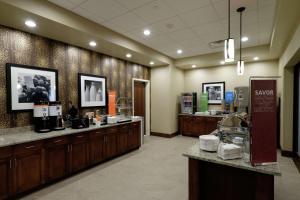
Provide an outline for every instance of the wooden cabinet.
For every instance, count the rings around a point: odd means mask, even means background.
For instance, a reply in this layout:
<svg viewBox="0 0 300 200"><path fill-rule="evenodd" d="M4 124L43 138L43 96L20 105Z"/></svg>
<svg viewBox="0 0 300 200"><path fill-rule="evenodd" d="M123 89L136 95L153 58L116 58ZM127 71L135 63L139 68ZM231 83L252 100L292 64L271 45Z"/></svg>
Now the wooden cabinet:
<svg viewBox="0 0 300 200"><path fill-rule="evenodd" d="M140 122L133 122L133 123L117 126L100 129L93 131L74 134L67 136L62 136L44 140L26 143L0 148L0 199L14 198L16 196L36 188L42 185L67 176L86 168L91 164L95 164L107 159L111 158L137 148L140 146Z"/></svg>
<svg viewBox="0 0 300 200"><path fill-rule="evenodd" d="M5 199L9 197L11 191L12 173L12 160L11 155L12 153L11 148L1 148L0 151L0 199Z"/></svg>
<svg viewBox="0 0 300 200"><path fill-rule="evenodd" d="M81 170L89 165L89 146L88 133L84 132L84 133L77 134L73 136L71 136L71 143L69 146L70 157L69 158L69 167L70 165L69 171L72 173L76 172L80 170Z"/></svg>
<svg viewBox="0 0 300 200"><path fill-rule="evenodd" d="M103 150L104 152L104 134L99 130L90 133L90 162L91 164L95 164L100 162L104 160L104 155Z"/></svg>
<svg viewBox="0 0 300 200"><path fill-rule="evenodd" d="M111 158L112 157L116 155L117 155L117 133L118 129L116 128L110 128L106 130L105 129L104 138L103 154L105 159Z"/></svg>
<svg viewBox="0 0 300 200"><path fill-rule="evenodd" d="M140 123L132 123L131 125L131 129L129 129L128 136L128 149L132 150L133 149L138 148L140 145Z"/></svg>
<svg viewBox="0 0 300 200"><path fill-rule="evenodd" d="M42 142L31 142L33 143L28 143L16 146L14 152L14 162L13 177L14 193L18 194L32 189L42 184L42 165L43 167L42 158Z"/></svg>
<svg viewBox="0 0 300 200"><path fill-rule="evenodd" d="M128 125L124 125L119 127L118 126L118 131L117 135L118 133L117 140L117 148L118 154L121 154L127 152L129 148L128 149L129 137L129 127Z"/></svg>
<svg viewBox="0 0 300 200"><path fill-rule="evenodd" d="M66 137L60 137L52 139L51 139L46 142L45 147L45 177L46 181L50 181L58 179L66 176L68 163L67 164L68 158L68 138Z"/></svg>
<svg viewBox="0 0 300 200"><path fill-rule="evenodd" d="M199 116L191 115L180 115L179 118L179 131L182 135L189 136L197 137L201 135L208 134L209 134L216 129L217 129L217 123L223 118L221 117Z"/></svg>
<svg viewBox="0 0 300 200"><path fill-rule="evenodd" d="M208 134L217 129L217 125L218 121L219 121L223 118L213 117L206 117L206 133Z"/></svg>

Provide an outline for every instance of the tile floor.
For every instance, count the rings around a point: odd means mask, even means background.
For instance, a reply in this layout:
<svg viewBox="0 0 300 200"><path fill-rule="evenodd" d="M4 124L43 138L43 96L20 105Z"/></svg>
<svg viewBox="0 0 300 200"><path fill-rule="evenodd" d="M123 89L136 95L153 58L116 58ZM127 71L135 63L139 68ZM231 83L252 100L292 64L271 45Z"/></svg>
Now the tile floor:
<svg viewBox="0 0 300 200"><path fill-rule="evenodd" d="M193 138L179 136L171 139L162 138L160 137L150 136L145 139L145 144L138 150L98 166L38 191L22 198L25 200L37 199L44 200L187 200L188 194L187 169L187 159L181 155L186 149L198 140ZM275 200L300 200L300 175L297 170L292 159L279 156L279 160L283 176L275 178Z"/></svg>

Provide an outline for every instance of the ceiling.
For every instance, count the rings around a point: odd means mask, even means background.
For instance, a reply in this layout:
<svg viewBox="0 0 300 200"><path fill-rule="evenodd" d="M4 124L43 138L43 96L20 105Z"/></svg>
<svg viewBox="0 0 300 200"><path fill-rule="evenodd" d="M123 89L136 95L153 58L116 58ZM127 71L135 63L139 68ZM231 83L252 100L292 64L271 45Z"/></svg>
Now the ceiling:
<svg viewBox="0 0 300 200"><path fill-rule="evenodd" d="M49 1L115 31L156 50L174 58L180 58L206 54L222 51L222 48L210 48L209 42L225 39L227 36L228 19L227 12L227 0L51 0ZM231 0L231 31L234 38L239 38L239 16L235 9L241 6L245 6L246 10L243 16L243 35L249 37L249 41L244 43L242 47L251 47L270 43L275 11L276 0ZM151 31L151 35L147 37L143 35L143 30L147 28ZM179 56L176 52L177 49L182 49L183 53Z"/></svg>

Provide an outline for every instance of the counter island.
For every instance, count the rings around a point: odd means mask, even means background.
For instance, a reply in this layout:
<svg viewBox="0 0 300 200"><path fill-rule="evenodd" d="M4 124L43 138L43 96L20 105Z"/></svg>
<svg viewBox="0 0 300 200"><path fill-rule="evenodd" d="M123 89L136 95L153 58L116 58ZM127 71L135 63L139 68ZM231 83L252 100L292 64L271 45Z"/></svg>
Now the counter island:
<svg viewBox="0 0 300 200"><path fill-rule="evenodd" d="M263 166L253 166L249 163L244 162L242 159L228 160L223 160L217 157L217 153L213 153L200 150L198 142L190 148L183 155L188 158L189 168L189 200L228 200L226 199L235 200L274 200L274 176L280 176L281 174L279 167L277 163Z"/></svg>

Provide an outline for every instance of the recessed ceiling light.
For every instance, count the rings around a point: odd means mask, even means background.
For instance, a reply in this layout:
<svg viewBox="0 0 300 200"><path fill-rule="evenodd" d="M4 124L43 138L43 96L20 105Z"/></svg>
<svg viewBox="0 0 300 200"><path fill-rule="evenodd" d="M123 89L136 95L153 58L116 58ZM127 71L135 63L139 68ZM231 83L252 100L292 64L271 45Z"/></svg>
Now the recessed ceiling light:
<svg viewBox="0 0 300 200"><path fill-rule="evenodd" d="M151 32L149 29L145 29L143 33L144 33L145 36L149 36L151 33Z"/></svg>
<svg viewBox="0 0 300 200"><path fill-rule="evenodd" d="M196 68L197 67L194 63L192 66L192 68Z"/></svg>
<svg viewBox="0 0 300 200"><path fill-rule="evenodd" d="M254 57L253 60L259 60L259 57Z"/></svg>
<svg viewBox="0 0 300 200"><path fill-rule="evenodd" d="M151 60L149 64L151 65L153 65L156 64L152 61Z"/></svg>
<svg viewBox="0 0 300 200"><path fill-rule="evenodd" d="M241 41L244 42L248 41L249 39L249 38L245 36L246 37L242 37Z"/></svg>
<svg viewBox="0 0 300 200"><path fill-rule="evenodd" d="M225 64L225 61L220 61L220 64L223 65Z"/></svg>
<svg viewBox="0 0 300 200"><path fill-rule="evenodd" d="M180 49L178 49L177 52L177 54L182 54L183 51Z"/></svg>
<svg viewBox="0 0 300 200"><path fill-rule="evenodd" d="M94 47L98 44L94 41L90 41L89 44L90 46Z"/></svg>
<svg viewBox="0 0 300 200"><path fill-rule="evenodd" d="M127 53L126 56L127 58L131 58L133 56L129 53Z"/></svg>
<svg viewBox="0 0 300 200"><path fill-rule="evenodd" d="M36 27L36 23L32 20L26 20L25 23L25 25L31 28L32 28Z"/></svg>

